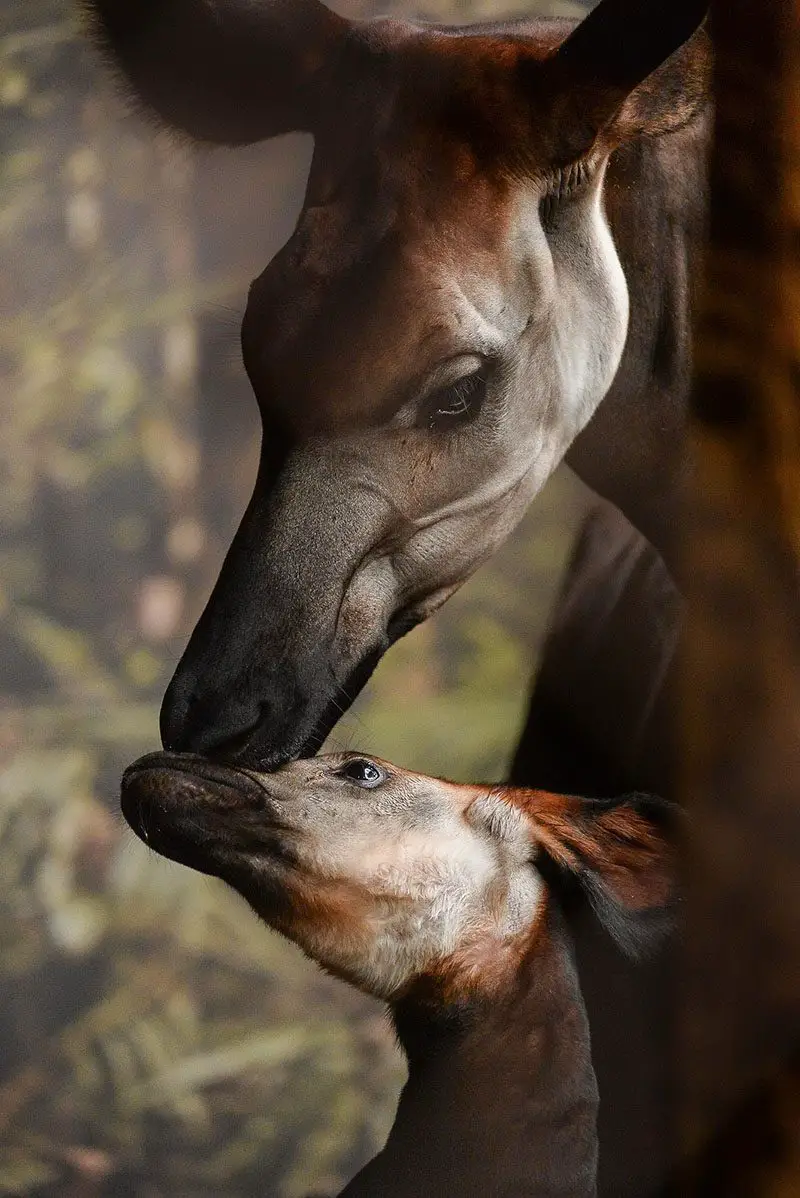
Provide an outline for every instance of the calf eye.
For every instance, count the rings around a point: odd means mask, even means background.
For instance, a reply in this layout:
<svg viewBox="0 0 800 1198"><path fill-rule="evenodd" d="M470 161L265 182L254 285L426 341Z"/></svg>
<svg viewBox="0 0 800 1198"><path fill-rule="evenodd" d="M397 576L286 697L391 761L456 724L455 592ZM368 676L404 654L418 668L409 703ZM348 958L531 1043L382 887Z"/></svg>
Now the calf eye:
<svg viewBox="0 0 800 1198"><path fill-rule="evenodd" d="M340 776L356 783L364 788L375 788L385 780L385 773L379 766L367 759L354 759L346 763L337 771Z"/></svg>
<svg viewBox="0 0 800 1198"><path fill-rule="evenodd" d="M456 382L440 389L428 397L424 403L421 422L432 430L440 430L453 427L475 417L480 410L487 389L487 370L485 365L472 373L463 377Z"/></svg>

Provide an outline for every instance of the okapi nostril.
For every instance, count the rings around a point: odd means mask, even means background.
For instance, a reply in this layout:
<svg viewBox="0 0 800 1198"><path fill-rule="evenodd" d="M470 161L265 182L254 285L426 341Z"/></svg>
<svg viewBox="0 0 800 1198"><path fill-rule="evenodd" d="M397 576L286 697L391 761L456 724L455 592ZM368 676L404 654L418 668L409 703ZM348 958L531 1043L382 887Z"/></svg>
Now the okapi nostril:
<svg viewBox="0 0 800 1198"><path fill-rule="evenodd" d="M234 756L247 742L265 717L267 705L254 702L234 702L221 693L199 694L181 686L179 680L174 680L168 689L161 709L161 733L163 746L167 751Z"/></svg>
<svg viewBox="0 0 800 1198"><path fill-rule="evenodd" d="M222 761L233 760L249 745L262 722L263 706L259 710L259 715L253 723L239 732L225 738L207 751L212 754L214 758Z"/></svg>

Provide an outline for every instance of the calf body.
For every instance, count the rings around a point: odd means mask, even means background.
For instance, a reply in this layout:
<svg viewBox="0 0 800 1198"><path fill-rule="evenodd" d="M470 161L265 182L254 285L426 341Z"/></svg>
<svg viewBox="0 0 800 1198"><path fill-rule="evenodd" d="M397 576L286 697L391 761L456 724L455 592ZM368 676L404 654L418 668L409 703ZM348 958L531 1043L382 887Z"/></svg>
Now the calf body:
<svg viewBox="0 0 800 1198"><path fill-rule="evenodd" d="M409 1062L409 1075L385 1149L344 1189L343 1198L416 1198L420 1195L454 1198L470 1195L503 1198L592 1198L596 1193L598 1092L591 1061L588 1023L567 938L557 907L542 911L517 968L501 979L498 987L475 988L463 998L427 979L394 1006L394 1022Z"/></svg>
<svg viewBox="0 0 800 1198"><path fill-rule="evenodd" d="M389 1003L410 1072L387 1145L343 1191L350 1198L465 1198L591 1198L596 1193L598 1093L591 1061L589 1028L561 903L583 895L621 946L632 953L665 925L672 889L672 854L667 832L669 808L638 796L605 804L523 789L458 786L349 754L295 762L270 776L222 766L194 757L156 754L135 763L123 778L122 809L135 831L158 852L225 880L241 892L262 919L292 939L325 968Z"/></svg>

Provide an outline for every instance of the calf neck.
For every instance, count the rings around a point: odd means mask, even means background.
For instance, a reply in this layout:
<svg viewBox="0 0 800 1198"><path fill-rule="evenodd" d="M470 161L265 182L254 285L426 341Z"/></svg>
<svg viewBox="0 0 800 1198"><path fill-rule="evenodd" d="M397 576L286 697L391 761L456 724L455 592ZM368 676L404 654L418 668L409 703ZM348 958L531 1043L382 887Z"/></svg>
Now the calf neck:
<svg viewBox="0 0 800 1198"><path fill-rule="evenodd" d="M410 1068L386 1147L344 1190L342 1198L415 1198L422 1193L448 1198L471 1195L504 1198L592 1198L596 1194L598 1092L591 1060L589 1028L568 937L556 905L541 912L517 967L503 978L499 990L475 988L461 997L452 983L437 985L438 979L426 978L393 1006L393 1020Z"/></svg>

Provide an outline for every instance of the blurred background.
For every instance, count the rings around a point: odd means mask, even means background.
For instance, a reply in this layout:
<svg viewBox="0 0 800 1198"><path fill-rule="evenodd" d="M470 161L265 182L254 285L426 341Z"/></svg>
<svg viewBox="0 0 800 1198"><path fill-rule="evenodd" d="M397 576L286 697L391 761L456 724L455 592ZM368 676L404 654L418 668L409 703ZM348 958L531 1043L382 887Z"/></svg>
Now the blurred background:
<svg viewBox="0 0 800 1198"><path fill-rule="evenodd" d="M158 745L158 703L250 493L258 452L258 416L240 360L238 327L249 283L290 233L301 201L311 142L295 136L246 150L193 152L149 128L120 103L96 55L84 41L70 0L0 0L0 224L5 262L0 278L2 410L0 515L0 1195L247 1195L282 1198L334 1191L380 1146L391 1121L404 1068L381 1008L327 977L257 921L225 886L151 855L126 829L118 811L118 780L127 762ZM374 752L406 766L463 779L502 779L523 718L529 679L584 499L575 480L559 471L512 540L436 617L395 646L331 742ZM526 12L577 16L592 4L552 0L386 0L380 5L341 0L338 9L351 15L390 11L456 22Z"/></svg>

